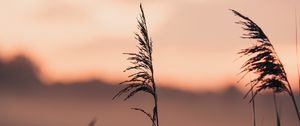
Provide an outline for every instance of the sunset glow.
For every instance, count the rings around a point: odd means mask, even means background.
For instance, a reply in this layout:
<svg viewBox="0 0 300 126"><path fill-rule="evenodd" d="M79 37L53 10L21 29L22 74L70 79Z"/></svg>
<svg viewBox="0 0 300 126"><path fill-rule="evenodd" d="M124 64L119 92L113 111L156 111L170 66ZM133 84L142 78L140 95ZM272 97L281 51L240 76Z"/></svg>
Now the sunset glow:
<svg viewBox="0 0 300 126"><path fill-rule="evenodd" d="M236 54L240 49L251 45L251 41L239 38L243 32L234 22L239 20L228 9L232 8L240 11L250 17L262 27L273 43L286 68L290 80L294 88L298 90L296 65L295 42L294 5L299 5L292 0L288 2L280 0L247 0L243 1L237 0L203 0L151 1L117 0L113 1L105 0L29 0L25 2L21 0L0 1L0 53L1 57L8 60L16 55L21 54L28 56L40 69L40 77L48 83L63 81L74 81L92 79L100 79L107 82L116 83L126 79L128 73L121 72L129 65L123 52L135 52L137 43L133 34L136 30L136 18L139 12L138 8L139 2L143 2L152 38L154 42L154 57L155 77L162 86L176 87L185 90L218 90L235 83L239 78L238 74L241 66L245 59L235 60L240 56ZM244 87L243 83L237 85ZM300 22L300 11L298 17ZM261 5L256 5L257 1Z"/></svg>

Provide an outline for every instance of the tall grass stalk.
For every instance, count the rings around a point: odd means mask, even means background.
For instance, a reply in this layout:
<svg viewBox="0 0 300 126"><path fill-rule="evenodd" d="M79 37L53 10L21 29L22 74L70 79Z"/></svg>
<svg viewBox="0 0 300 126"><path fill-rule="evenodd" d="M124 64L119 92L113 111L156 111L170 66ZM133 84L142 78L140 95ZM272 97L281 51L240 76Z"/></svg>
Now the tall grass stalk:
<svg viewBox="0 0 300 126"><path fill-rule="evenodd" d="M252 102L255 96L261 91L267 89L272 89L274 93L287 92L290 96L292 100L299 122L300 122L300 117L299 112L293 91L290 83L287 78L287 75L285 71L284 67L271 42L261 28L254 22L249 18L234 10L231 10L234 14L242 19L242 21L235 22L238 24L241 24L243 29L249 33L243 34L242 39L251 39L256 40L255 44L249 48L243 49L238 53L241 57L246 56L253 56L242 65L241 69L242 69L241 73L245 74L240 78L242 79L249 73L254 73L258 76L256 78L251 80L247 85L252 84L249 90L246 94L244 98L247 97L250 92L254 90L254 94L249 102Z"/></svg>
<svg viewBox="0 0 300 126"><path fill-rule="evenodd" d="M255 98L253 98L252 105L253 117L253 122L254 120L253 125L256 126L256 111L255 102ZM252 97L254 97L254 92L252 89L251 93Z"/></svg>
<svg viewBox="0 0 300 126"><path fill-rule="evenodd" d="M276 119L276 124L277 126L281 126L281 121L279 112L277 102L276 93L273 92L273 98L275 111Z"/></svg>
<svg viewBox="0 0 300 126"><path fill-rule="evenodd" d="M299 56L298 43L298 26L297 13L297 9L295 6L295 35L296 49L296 59L297 69L298 79L298 83L299 97L300 95L300 76L299 63L299 59L298 61Z"/></svg>
<svg viewBox="0 0 300 126"><path fill-rule="evenodd" d="M136 94L140 92L148 93L149 94L153 97L154 103L153 109L151 113L147 112L143 109L139 108L133 108L131 109L139 111L141 112L147 116L151 121L152 122L152 126L159 126L158 109L158 101L156 85L154 77L154 71L152 61L152 41L149 35L145 16L143 9L142 4L140 4L140 9L141 13L138 20L138 27L139 33L135 33L136 39L139 43L137 47L139 52L135 53L123 53L130 56L126 59L130 61L131 61L132 66L130 66L124 70L124 72L129 71L135 71L135 73L128 76L129 79L120 83L121 84L126 84L127 86L116 94L113 98L114 99L122 95L123 94L127 94L126 98L123 100L127 100Z"/></svg>
<svg viewBox="0 0 300 126"><path fill-rule="evenodd" d="M253 120L253 125L256 126L256 109L255 102L255 98L253 98L252 102L252 106ZM251 94L252 98L254 96L254 92L252 89ZM249 76L250 82L252 80L251 77L252 76ZM251 87L253 85L251 82Z"/></svg>

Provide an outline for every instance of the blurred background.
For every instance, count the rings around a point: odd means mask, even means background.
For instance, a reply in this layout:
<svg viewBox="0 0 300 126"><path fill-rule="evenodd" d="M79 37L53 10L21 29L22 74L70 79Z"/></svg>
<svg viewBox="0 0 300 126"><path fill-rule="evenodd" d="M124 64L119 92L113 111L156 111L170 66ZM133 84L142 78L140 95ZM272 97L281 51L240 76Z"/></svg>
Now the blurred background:
<svg viewBox="0 0 300 126"><path fill-rule="evenodd" d="M299 2L292 0L287 1L279 0L175 0L82 0L12 0L8 1L0 1L0 113L0 125L7 126L87 126L91 120L96 119L99 126L124 125L138 126L139 125L152 125L143 114L129 109L133 107L140 107L149 108L153 103L151 97L141 94L125 103L121 99L112 101L112 97L123 87L116 84L126 79L128 74L122 72L129 64L123 52L135 52L137 43L134 38L139 10L139 2L143 3L148 25L154 44L154 61L155 77L158 83L159 107L161 125L216 126L252 126L251 104L247 104L249 99L243 100L243 96L249 88L244 86L251 76L250 74L239 84L235 83L241 76L237 75L240 71L240 67L246 59L235 60L240 56L236 52L252 44L250 40L244 40L239 37L245 32L235 22L240 20L231 13L228 9L234 9L251 18L261 27L273 43L277 52L285 66L288 76L294 90L298 91L295 43L295 7L298 11L298 21L300 21ZM266 126L275 125L275 116L272 98L269 93L258 95L257 104L257 114L258 126ZM297 126L297 119L290 98L284 93L279 98L282 121L283 125Z"/></svg>

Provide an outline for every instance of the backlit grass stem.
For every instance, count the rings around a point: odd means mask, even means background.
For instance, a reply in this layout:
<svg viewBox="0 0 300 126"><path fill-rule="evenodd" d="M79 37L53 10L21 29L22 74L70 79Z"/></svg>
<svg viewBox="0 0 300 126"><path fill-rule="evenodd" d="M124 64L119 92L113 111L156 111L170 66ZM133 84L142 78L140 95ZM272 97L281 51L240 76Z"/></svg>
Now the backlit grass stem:
<svg viewBox="0 0 300 126"><path fill-rule="evenodd" d="M156 85L154 77L154 71L152 61L152 41L149 35L145 16L143 9L142 4L140 4L140 9L141 13L139 18L138 21L138 25L139 33L135 33L136 39L139 43L137 47L139 52L135 53L123 53L130 56L126 59L130 61L131 61L132 66L129 66L126 70L125 68L124 72L129 71L135 71L135 73L128 76L129 80L127 80L119 84L126 84L127 86L116 94L113 98L114 99L117 97L121 96L123 94L127 93L127 95L124 100L127 100L136 94L140 92L148 93L149 94L153 97L154 103L153 110L151 113L147 112L143 109L139 108L131 108L134 110L139 111L146 115L151 121L152 122L152 126L159 126L158 111L158 101Z"/></svg>

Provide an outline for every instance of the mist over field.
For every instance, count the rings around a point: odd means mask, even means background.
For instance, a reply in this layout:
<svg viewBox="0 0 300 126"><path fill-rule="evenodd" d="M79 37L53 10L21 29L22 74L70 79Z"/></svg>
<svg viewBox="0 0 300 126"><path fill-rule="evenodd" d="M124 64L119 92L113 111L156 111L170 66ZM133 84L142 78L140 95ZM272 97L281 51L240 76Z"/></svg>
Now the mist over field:
<svg viewBox="0 0 300 126"><path fill-rule="evenodd" d="M88 126L89 122L96 118L97 121L96 126L141 126L151 126L151 122L142 113L129 109L135 107L145 108L150 111L153 103L148 95L142 93L131 99L125 102L121 98L114 100L111 98L123 87L105 83L99 80L88 80L79 82L65 83L58 83L46 86L38 77L38 69L25 56L19 56L9 62L0 61L0 126ZM190 92L167 88L158 88L160 117L161 125L168 126L228 126L252 126L252 114L251 104L241 98L245 95L232 85L220 92ZM275 116L272 97L267 94L257 96L257 126L268 126L275 125ZM297 119L290 98L286 95L279 97L280 104L279 105L283 126L297 126Z"/></svg>

